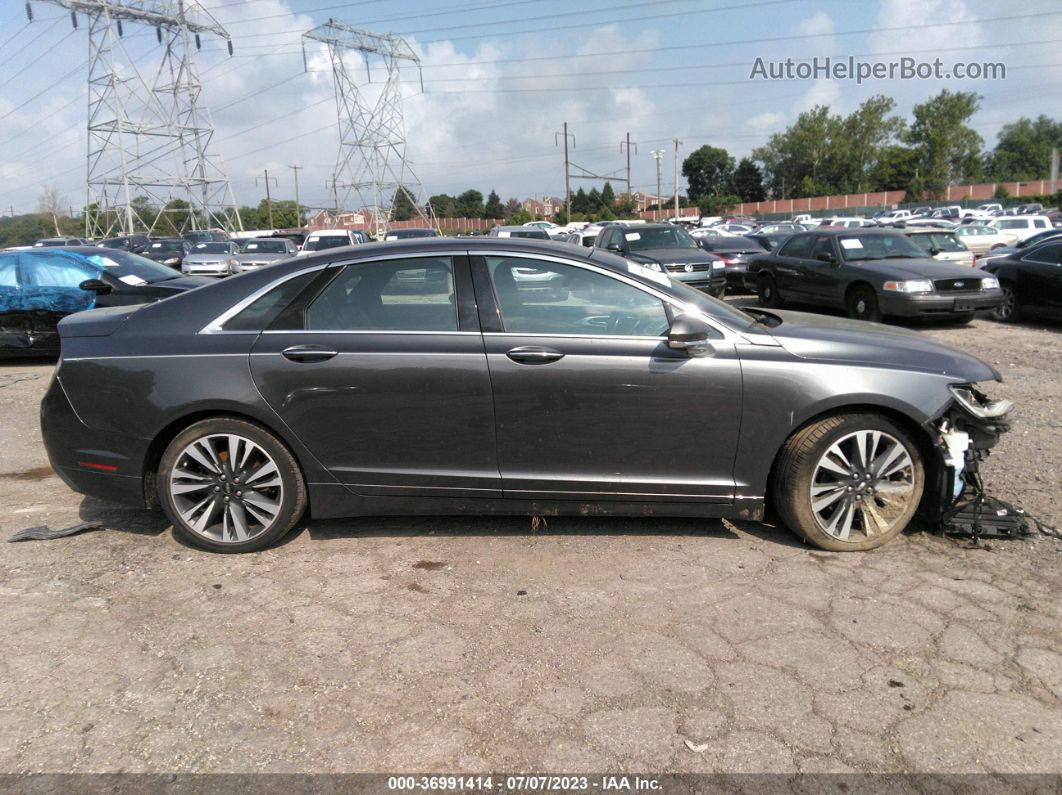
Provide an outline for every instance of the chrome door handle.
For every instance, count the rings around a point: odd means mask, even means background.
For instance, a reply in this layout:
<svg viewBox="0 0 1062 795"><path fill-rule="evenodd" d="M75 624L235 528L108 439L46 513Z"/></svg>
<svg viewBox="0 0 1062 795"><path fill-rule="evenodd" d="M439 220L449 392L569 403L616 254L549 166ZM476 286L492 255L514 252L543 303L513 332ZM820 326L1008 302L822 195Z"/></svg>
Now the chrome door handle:
<svg viewBox="0 0 1062 795"><path fill-rule="evenodd" d="M334 357L339 353L335 350L324 346L316 345L298 345L287 348L282 351L282 355L286 358L293 361L308 363L325 361Z"/></svg>
<svg viewBox="0 0 1062 795"><path fill-rule="evenodd" d="M550 363L563 358L564 354L554 349L529 346L525 347L520 347L509 350L506 354L510 359L518 363L529 364L541 364Z"/></svg>

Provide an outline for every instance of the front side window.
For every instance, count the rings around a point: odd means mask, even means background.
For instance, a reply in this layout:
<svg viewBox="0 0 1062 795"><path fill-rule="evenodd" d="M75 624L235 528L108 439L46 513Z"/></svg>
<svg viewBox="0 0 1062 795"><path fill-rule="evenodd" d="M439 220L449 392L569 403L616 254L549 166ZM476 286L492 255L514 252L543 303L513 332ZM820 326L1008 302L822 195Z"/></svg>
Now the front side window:
<svg viewBox="0 0 1062 795"><path fill-rule="evenodd" d="M779 252L779 256L794 257L808 257L812 244L812 237L809 235L801 235L792 238L787 242Z"/></svg>
<svg viewBox="0 0 1062 795"><path fill-rule="evenodd" d="M1023 256L1022 259L1026 261L1048 264L1062 264L1062 243L1055 245L1046 245L1036 249Z"/></svg>
<svg viewBox="0 0 1062 795"><path fill-rule="evenodd" d="M426 257L352 264L345 266L306 310L305 329L323 331L458 331L458 323L454 288L453 265L451 257Z"/></svg>
<svg viewBox="0 0 1062 795"><path fill-rule="evenodd" d="M645 291L610 276L576 266L546 261L511 257L486 257L487 262L506 332L537 335L563 334L568 335L648 336L655 337L666 335L670 323L663 302Z"/></svg>

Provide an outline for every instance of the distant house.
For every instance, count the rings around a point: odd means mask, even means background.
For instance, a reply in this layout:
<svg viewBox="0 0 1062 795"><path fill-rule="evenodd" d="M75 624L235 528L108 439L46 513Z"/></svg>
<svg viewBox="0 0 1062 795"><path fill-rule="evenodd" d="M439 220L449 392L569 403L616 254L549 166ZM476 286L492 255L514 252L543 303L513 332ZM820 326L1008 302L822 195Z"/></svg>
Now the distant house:
<svg viewBox="0 0 1062 795"><path fill-rule="evenodd" d="M560 207L563 203L559 198L553 197L544 197L540 200L535 198L530 198L524 201L522 206L525 211L534 218L546 220L550 219L553 215L556 209Z"/></svg>
<svg viewBox="0 0 1062 795"><path fill-rule="evenodd" d="M345 211L338 214L331 210L322 209L311 215L307 220L307 228L311 230L360 227L364 225L365 219L363 213Z"/></svg>

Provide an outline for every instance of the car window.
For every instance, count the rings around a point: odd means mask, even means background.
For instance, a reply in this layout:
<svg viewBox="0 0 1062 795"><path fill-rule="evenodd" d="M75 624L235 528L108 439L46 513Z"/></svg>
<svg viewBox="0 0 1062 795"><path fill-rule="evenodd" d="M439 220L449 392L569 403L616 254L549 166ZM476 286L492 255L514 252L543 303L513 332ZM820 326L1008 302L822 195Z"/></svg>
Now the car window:
<svg viewBox="0 0 1062 795"><path fill-rule="evenodd" d="M136 286L146 283L154 283L178 278L178 274L173 269L149 259L129 252L118 250L108 250L97 254L71 254L71 256L80 258L110 274L125 284Z"/></svg>
<svg viewBox="0 0 1062 795"><path fill-rule="evenodd" d="M426 257L346 265L307 309L305 327L311 330L334 331L458 331L452 259L448 257Z"/></svg>
<svg viewBox="0 0 1062 795"><path fill-rule="evenodd" d="M227 242L200 242L192 245L192 254L225 254L231 252L231 243Z"/></svg>
<svg viewBox="0 0 1062 795"><path fill-rule="evenodd" d="M808 257L811 248L813 239L810 235L800 235L790 239L779 251L779 256L796 257Z"/></svg>
<svg viewBox="0 0 1062 795"><path fill-rule="evenodd" d="M241 248L241 253L258 253L279 254L288 253L287 242L282 239L252 239L243 244Z"/></svg>
<svg viewBox="0 0 1062 795"><path fill-rule="evenodd" d="M655 228L633 228L627 229L616 227L611 230L614 235L623 235L631 251L637 251L663 249L695 249L699 247L697 242L683 229L677 227Z"/></svg>
<svg viewBox="0 0 1062 795"><path fill-rule="evenodd" d="M99 278L100 269L70 256L57 253L51 254L27 254L23 260L23 272L28 284L37 287L77 289L80 283L88 279Z"/></svg>
<svg viewBox="0 0 1062 795"><path fill-rule="evenodd" d="M815 240L811 256L817 259L820 254L833 254L833 249L830 238L827 236L818 236Z"/></svg>
<svg viewBox="0 0 1062 795"><path fill-rule="evenodd" d="M261 296L227 321L222 328L227 331L260 331L268 327L288 305L318 275L319 271L309 271L286 281Z"/></svg>
<svg viewBox="0 0 1062 795"><path fill-rule="evenodd" d="M306 242L304 246L304 251L318 251L351 245L351 241L346 235L325 235L318 237L310 237Z"/></svg>
<svg viewBox="0 0 1062 795"><path fill-rule="evenodd" d="M609 276L577 266L538 260L504 257L486 257L487 263L500 309L505 330L509 333L641 336L661 336L667 333L669 321L662 301L640 289Z"/></svg>
<svg viewBox="0 0 1062 795"><path fill-rule="evenodd" d="M1034 222L1034 228L1047 228L1047 221L1040 219L1036 219Z"/></svg>
<svg viewBox="0 0 1062 795"><path fill-rule="evenodd" d="M844 260L849 262L897 258L910 258L921 259L925 257L925 252L905 235L897 234L862 234L855 233L838 238Z"/></svg>
<svg viewBox="0 0 1062 795"><path fill-rule="evenodd" d="M1051 264L1062 264L1062 243L1058 244L1048 244L1041 246L1022 256L1022 260L1032 262Z"/></svg>

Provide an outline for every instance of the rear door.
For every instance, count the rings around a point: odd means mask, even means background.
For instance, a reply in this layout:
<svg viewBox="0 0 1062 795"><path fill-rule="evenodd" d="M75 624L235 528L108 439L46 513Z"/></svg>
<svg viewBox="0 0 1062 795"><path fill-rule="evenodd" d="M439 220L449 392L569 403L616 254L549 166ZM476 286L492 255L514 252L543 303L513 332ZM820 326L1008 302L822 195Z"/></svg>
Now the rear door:
<svg viewBox="0 0 1062 795"><path fill-rule="evenodd" d="M586 264L538 255L487 253L472 258L495 405L499 464L506 498L636 501L732 502L734 492L733 467L741 415L741 374L733 345L719 332L711 357L692 358L665 345L670 311L661 299L622 275Z"/></svg>
<svg viewBox="0 0 1062 795"><path fill-rule="evenodd" d="M1023 264L1018 272L1019 284L1019 295L1024 301L1062 307L1062 242L1058 243L1042 245L1021 257Z"/></svg>
<svg viewBox="0 0 1062 795"><path fill-rule="evenodd" d="M250 356L253 379L266 400L337 480L359 494L380 496L501 497L490 383L466 257L413 255L354 262L329 268L310 294L305 294L260 335Z"/></svg>
<svg viewBox="0 0 1062 795"><path fill-rule="evenodd" d="M796 296L806 292L799 283L802 273L803 262L810 252L812 244L812 236L808 234L797 234L785 242L773 259L775 263L774 269L777 286L785 297Z"/></svg>

